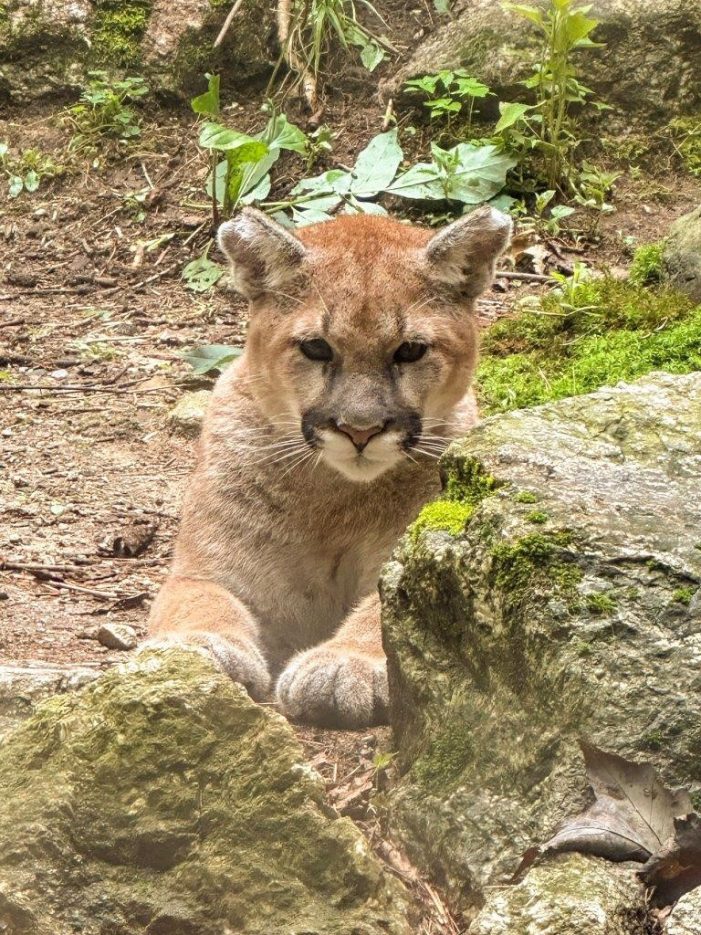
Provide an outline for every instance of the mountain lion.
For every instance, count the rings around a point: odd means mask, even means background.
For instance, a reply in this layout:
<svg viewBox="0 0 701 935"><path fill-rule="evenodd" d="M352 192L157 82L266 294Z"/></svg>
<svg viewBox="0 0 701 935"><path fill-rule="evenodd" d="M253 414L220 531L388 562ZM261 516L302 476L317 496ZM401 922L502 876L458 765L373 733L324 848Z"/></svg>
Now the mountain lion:
<svg viewBox="0 0 701 935"><path fill-rule="evenodd" d="M150 644L196 643L256 699L265 698L275 677L278 703L288 716L323 725L354 728L386 721L388 700L377 585L380 568L409 522L440 487L436 460L451 438L463 434L476 422L476 407L470 388L477 356L474 300L492 281L495 259L509 242L511 221L490 208L478 210L435 233L377 216L347 216L290 232L251 208L220 227L218 243L231 264L235 288L250 300L250 325L244 354L218 380L202 430L198 464L187 493L172 572L153 605L149 628Z"/></svg>

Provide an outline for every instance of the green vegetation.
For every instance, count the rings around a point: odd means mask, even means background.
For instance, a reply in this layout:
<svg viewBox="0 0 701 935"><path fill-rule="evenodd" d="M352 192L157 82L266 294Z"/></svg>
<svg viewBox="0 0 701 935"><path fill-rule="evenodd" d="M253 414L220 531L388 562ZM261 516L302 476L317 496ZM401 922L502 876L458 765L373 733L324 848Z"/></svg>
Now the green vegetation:
<svg viewBox="0 0 701 935"><path fill-rule="evenodd" d="M637 378L656 368L679 374L701 369L701 307L695 307L687 297L668 289L651 290L612 278L586 279L580 273L540 300L537 305L516 317L499 321L487 331L483 341L484 356L478 374L478 386L485 410L492 412L536 405L566 397L590 392L602 386Z"/></svg>
<svg viewBox="0 0 701 935"><path fill-rule="evenodd" d="M73 131L73 136L68 150L75 151L92 150L108 142L126 144L141 136L140 119L131 105L145 97L150 89L141 77L126 77L122 79L113 79L105 71L91 71L87 88L83 90L79 102L68 109L64 115L64 120Z"/></svg>
<svg viewBox="0 0 701 935"><path fill-rule="evenodd" d="M593 613L603 615L607 615L615 612L617 605L615 600L607 594L600 593L588 594L585 602L588 610Z"/></svg>
<svg viewBox="0 0 701 935"><path fill-rule="evenodd" d="M471 517L474 509L471 505L448 500L438 500L425 506L417 518L408 530L409 537L415 543L424 531L445 531L456 537L462 531Z"/></svg>
<svg viewBox="0 0 701 935"><path fill-rule="evenodd" d="M675 144L685 166L692 175L701 178L701 115L692 116L674 119L669 125Z"/></svg>
<svg viewBox="0 0 701 935"><path fill-rule="evenodd" d="M503 105L501 122L515 128L521 123L529 128L534 138L530 146L538 149L544 161L545 177L551 189L571 188L578 171L573 162L573 153L580 143L576 126L570 114L571 104L586 105L593 93L579 81L572 57L578 49L596 47L589 34L598 26L598 20L586 16L590 7L578 7L570 0L551 0L546 9L515 3L503 3L505 8L535 24L543 42L543 56L533 67L534 74L522 83L535 94L536 105L529 108L522 105Z"/></svg>
<svg viewBox="0 0 701 935"><path fill-rule="evenodd" d="M638 247L635 252L629 273L629 279L632 284L638 286L644 286L662 283L664 276L663 251L664 242L657 242Z"/></svg>
<svg viewBox="0 0 701 935"><path fill-rule="evenodd" d="M13 156L6 142L0 142L0 173L4 173L7 177L8 183L7 193L9 198L14 199L23 193L32 194L39 188L43 179L48 179L62 175L66 170L64 166L58 164L50 157L35 149L26 149L17 156Z"/></svg>
<svg viewBox="0 0 701 935"><path fill-rule="evenodd" d="M284 59L296 77L296 84L300 84L309 105L314 112L319 104L317 87L323 64L332 46L336 43L348 52L352 46L358 50L361 62L371 72L384 60L387 42L358 21L355 0L311 0L307 3L291 1L287 4L281 4L278 13L278 37L283 50ZM382 18L369 0L360 0L363 6L382 22ZM270 82L269 88L275 77L275 72Z"/></svg>
<svg viewBox="0 0 701 935"><path fill-rule="evenodd" d="M686 606L690 603L697 590L689 586L676 589L673 593L672 598L674 602L682 604Z"/></svg>
<svg viewBox="0 0 701 935"><path fill-rule="evenodd" d="M536 510L531 512L526 516L526 520L531 523L536 524L544 524L549 520L549 515L545 512Z"/></svg>
<svg viewBox="0 0 701 935"><path fill-rule="evenodd" d="M151 0L97 0L93 33L93 47L96 60L123 68L129 68L137 65L140 59L140 44L146 29L151 12Z"/></svg>
<svg viewBox="0 0 701 935"><path fill-rule="evenodd" d="M505 611L517 611L519 615L529 603L542 597L561 597L573 608L577 606L576 589L583 577L583 573L568 551L574 540L572 534L567 530L529 534L511 542L498 543L490 549L493 563L492 574L494 585L502 591Z"/></svg>
<svg viewBox="0 0 701 935"><path fill-rule="evenodd" d="M407 90L420 92L428 98L422 104L428 109L431 121L446 121L446 131L450 131L453 121L467 110L467 126L461 124L461 132L470 133L476 100L485 98L492 93L484 83L462 71L444 70L433 75L427 75L407 81L404 86Z"/></svg>
<svg viewBox="0 0 701 935"><path fill-rule="evenodd" d="M526 491L520 491L514 496L514 500L519 503L526 504L532 504L538 502L538 496L532 492Z"/></svg>

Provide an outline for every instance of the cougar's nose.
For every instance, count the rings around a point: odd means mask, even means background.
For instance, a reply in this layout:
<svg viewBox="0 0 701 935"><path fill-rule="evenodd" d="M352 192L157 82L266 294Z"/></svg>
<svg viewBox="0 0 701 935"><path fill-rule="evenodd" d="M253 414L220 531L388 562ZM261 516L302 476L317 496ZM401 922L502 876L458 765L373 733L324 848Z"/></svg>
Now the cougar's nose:
<svg viewBox="0 0 701 935"><path fill-rule="evenodd" d="M361 428L343 423L337 423L337 427L338 431L347 436L353 443L358 451L361 452L373 437L381 433L384 429L384 425L377 425L366 428Z"/></svg>

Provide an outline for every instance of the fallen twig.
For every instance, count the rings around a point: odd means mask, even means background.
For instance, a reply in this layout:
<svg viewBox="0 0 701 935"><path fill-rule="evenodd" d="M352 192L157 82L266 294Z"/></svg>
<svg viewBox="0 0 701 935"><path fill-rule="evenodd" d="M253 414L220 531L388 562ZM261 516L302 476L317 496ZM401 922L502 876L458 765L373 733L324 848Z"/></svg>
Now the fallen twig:
<svg viewBox="0 0 701 935"><path fill-rule="evenodd" d="M497 271L496 278L502 278L516 280L539 282L553 282L552 277L547 275L523 272L519 271L508 271Z"/></svg>
<svg viewBox="0 0 701 935"><path fill-rule="evenodd" d="M243 0L236 0L226 18L218 35L213 44L213 48L216 48L220 46L227 33L232 21L243 3Z"/></svg>

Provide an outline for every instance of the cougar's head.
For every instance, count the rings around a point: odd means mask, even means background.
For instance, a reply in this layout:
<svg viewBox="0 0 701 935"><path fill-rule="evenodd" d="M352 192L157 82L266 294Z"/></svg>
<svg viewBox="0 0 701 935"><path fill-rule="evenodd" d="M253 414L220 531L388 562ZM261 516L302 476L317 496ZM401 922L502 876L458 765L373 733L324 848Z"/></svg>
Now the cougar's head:
<svg viewBox="0 0 701 935"><path fill-rule="evenodd" d="M332 467L352 481L369 482L407 458L415 458L437 446L434 440L449 436L451 413L469 389L477 354L473 302L492 280L495 259L509 242L511 220L492 209L481 209L436 232L409 226L381 217L358 215L306 227L293 234L258 211L248 209L219 229L219 245L231 262L235 287L250 300L250 325L245 353L237 370L265 417L289 436L291 425L298 442L314 450Z"/></svg>

